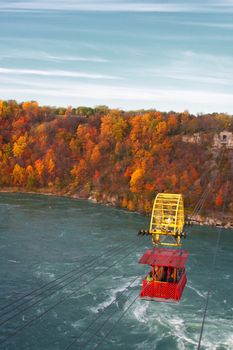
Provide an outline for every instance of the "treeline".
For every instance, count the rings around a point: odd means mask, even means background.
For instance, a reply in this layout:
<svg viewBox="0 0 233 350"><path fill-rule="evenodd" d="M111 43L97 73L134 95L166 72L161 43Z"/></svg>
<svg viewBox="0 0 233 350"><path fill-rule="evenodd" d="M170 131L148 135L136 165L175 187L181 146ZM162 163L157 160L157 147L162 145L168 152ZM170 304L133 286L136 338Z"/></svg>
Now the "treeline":
<svg viewBox="0 0 233 350"><path fill-rule="evenodd" d="M143 110L127 112L118 110L111 110L105 106L99 106L95 108L84 107L72 108L57 108L45 106L39 106L37 102L24 102L19 104L13 100L0 102L0 188L16 187L20 190L32 191L41 190L72 195L84 198L93 197L98 201L109 202L122 207L143 212L150 212L155 194L162 191L184 194L187 207L193 207L212 179L216 179L210 187L210 194L205 205L205 209L216 209L222 207L225 190L227 186L227 210L233 212L233 195L231 151L227 151L222 155L222 149L212 149L214 135L224 130L233 131L233 117L223 114L214 114L194 116L187 112L179 113L172 112L164 113L154 110L145 111ZM200 133L197 143L193 138L194 133Z"/></svg>

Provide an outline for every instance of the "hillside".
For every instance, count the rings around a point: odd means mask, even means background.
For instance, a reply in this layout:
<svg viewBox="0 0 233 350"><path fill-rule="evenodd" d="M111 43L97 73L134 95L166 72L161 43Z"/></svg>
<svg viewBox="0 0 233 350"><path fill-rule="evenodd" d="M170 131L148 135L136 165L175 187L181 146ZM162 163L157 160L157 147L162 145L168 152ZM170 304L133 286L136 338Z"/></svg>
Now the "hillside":
<svg viewBox="0 0 233 350"><path fill-rule="evenodd" d="M223 114L201 115L197 116L191 115L186 111L182 113L169 112L165 113L154 110L129 111L111 110L104 106L99 106L93 109L86 107L64 109L38 105L37 102L25 102L19 104L15 101L0 101L0 189L15 188L22 191L39 191L71 195L81 198L89 198L144 213L149 213L156 193L164 191L184 194L186 206L191 211L208 185L210 192L203 208L203 213L222 210L225 189L227 190L226 209L227 214L233 217L233 176L232 149L225 149L220 143L216 145L220 132L227 130L233 133L233 117Z"/></svg>

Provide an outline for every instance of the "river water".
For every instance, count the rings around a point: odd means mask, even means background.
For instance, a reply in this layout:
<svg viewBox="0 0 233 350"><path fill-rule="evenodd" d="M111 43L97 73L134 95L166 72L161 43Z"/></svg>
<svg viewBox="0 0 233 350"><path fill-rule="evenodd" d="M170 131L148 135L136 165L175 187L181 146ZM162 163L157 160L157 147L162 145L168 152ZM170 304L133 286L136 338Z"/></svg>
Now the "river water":
<svg viewBox="0 0 233 350"><path fill-rule="evenodd" d="M233 231L222 229L214 270L213 262L219 230L210 228L192 227L183 247L191 253L187 263L188 282L179 304L151 302L136 298L140 291L141 278L146 274L148 267L137 263L139 259L146 249L151 247L151 238L136 236L139 228L148 228L149 218L133 213L80 200L38 195L1 193L0 198L0 282L0 349L31 350L96 349L155 349L159 350L176 349L197 349L208 289L210 288L210 295L201 345L201 349L221 350L226 349L233 349Z"/></svg>

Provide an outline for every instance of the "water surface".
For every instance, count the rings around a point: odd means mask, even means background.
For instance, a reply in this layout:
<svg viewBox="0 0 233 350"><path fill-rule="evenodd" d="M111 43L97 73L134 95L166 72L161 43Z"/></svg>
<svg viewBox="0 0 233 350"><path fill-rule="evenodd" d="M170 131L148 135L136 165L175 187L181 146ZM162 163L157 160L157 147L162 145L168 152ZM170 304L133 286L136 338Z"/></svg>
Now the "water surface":
<svg viewBox="0 0 233 350"><path fill-rule="evenodd" d="M59 350L65 349L73 342L71 349L93 349L106 336L98 349L180 349L196 349L199 338L208 289L211 285L211 296L209 301L202 341L202 349L233 349L233 296L232 292L233 282L232 270L233 262L233 231L222 230L220 244L217 254L215 269L213 269L213 261L218 233L217 229L198 227L193 227L183 247L191 252L187 265L188 282L180 304L172 304L143 301L138 298L132 303L140 291L141 279L147 271L147 267L138 264L139 257L152 245L149 237L137 237L138 228L148 228L149 218L117 209L74 199L22 194L5 194L0 194L0 281L0 343L9 338L0 348L13 350L40 349ZM15 301L46 284L46 286L23 299ZM65 274L63 278L53 282L57 278ZM9 308L1 309L13 302Z"/></svg>

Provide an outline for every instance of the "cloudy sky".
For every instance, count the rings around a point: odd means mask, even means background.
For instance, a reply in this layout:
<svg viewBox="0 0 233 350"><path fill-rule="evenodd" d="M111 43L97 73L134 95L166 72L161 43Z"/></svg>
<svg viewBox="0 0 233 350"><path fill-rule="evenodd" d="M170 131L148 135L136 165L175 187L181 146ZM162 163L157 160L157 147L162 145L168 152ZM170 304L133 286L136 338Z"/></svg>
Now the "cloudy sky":
<svg viewBox="0 0 233 350"><path fill-rule="evenodd" d="M233 114L233 0L202 1L198 0L169 1L161 0L101 0L46 0L24 1L0 0L0 99L37 100L41 104L61 106L71 105L75 107L82 105L92 106L104 104L110 107L127 109L150 108L166 111L181 111L188 110L193 113L222 112Z"/></svg>

